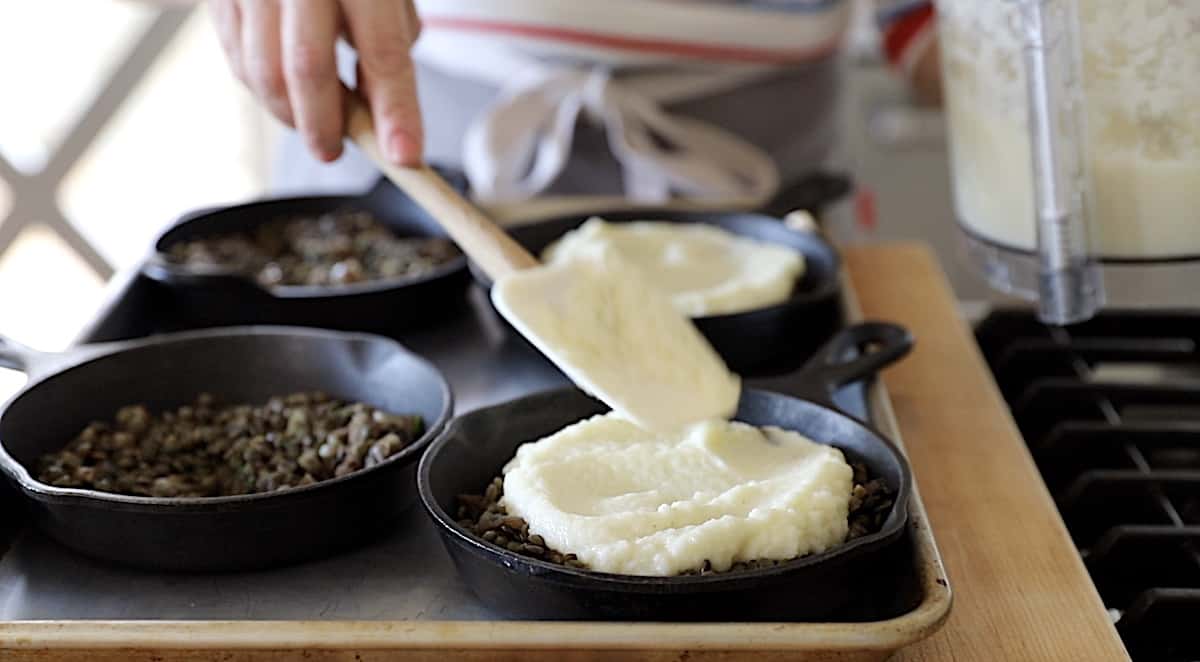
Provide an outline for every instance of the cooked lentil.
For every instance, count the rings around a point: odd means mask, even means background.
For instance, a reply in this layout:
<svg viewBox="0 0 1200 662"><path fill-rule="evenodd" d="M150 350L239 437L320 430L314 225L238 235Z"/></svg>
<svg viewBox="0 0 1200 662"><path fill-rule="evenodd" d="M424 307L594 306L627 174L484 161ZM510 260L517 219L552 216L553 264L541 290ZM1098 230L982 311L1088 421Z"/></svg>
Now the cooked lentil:
<svg viewBox="0 0 1200 662"><path fill-rule="evenodd" d="M522 518L510 516L500 501L503 496L503 477L497 476L486 488L482 494L462 494L457 497L458 506L456 515L459 525L483 540L516 553L572 568L587 569L586 565L573 554L563 554L547 547L541 536L529 534L529 526ZM880 530L894 502L894 493L882 478L872 478L863 463L851 463L854 473L852 493L850 500L848 541ZM762 559L734 563L728 571L714 571L708 561L700 568L681 573L683 575L706 575L757 569L775 566L788 561Z"/></svg>
<svg viewBox="0 0 1200 662"><path fill-rule="evenodd" d="M458 256L460 251L447 239L435 237L401 238L368 212L343 210L314 217L275 220L261 225L252 233L237 233L181 242L168 248L167 257L171 262L192 266L221 266L251 275L265 287L292 286L340 286L360 282L418 276Z"/></svg>
<svg viewBox="0 0 1200 662"><path fill-rule="evenodd" d="M425 429L419 415L392 415L362 403L350 403L316 392L273 397L261 406L242 404L219 406L212 394L199 394L194 403L154 415L142 404L118 409L112 422L92 422L62 450L42 456L37 479L54 486L91 489L111 493L159 497L213 497L269 492L312 484L378 464L416 440Z"/></svg>

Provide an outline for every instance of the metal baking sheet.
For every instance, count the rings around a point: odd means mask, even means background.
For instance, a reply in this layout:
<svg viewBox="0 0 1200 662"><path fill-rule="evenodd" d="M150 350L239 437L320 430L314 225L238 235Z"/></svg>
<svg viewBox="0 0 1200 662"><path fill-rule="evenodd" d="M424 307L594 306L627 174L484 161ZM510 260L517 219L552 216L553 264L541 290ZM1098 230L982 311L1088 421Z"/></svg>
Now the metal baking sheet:
<svg viewBox="0 0 1200 662"><path fill-rule="evenodd" d="M123 568L87 559L29 528L19 533L9 551L0 560L0 620L56 619L430 619L473 620L494 618L461 583L434 529L419 506L412 507L389 538L356 551L325 560L271 571L214 575L173 575ZM458 413L567 383L562 374L504 326L476 287L470 288L460 313L427 329L402 335L400 341L434 361L452 384ZM169 325L169 320L154 317L157 284L135 277L128 290L81 341L115 340L144 335ZM862 414L866 409L861 386L839 394L843 405ZM143 302L140 306L121 305L128 302Z"/></svg>
<svg viewBox="0 0 1200 662"><path fill-rule="evenodd" d="M55 621L57 635L86 642L90 633L84 622L109 624L105 645L151 646L155 636L144 622L185 621L213 649L222 649L222 634L251 647L264 647L289 628L281 624L250 632L230 621L287 621L290 626L321 621L355 623L355 629L327 633L325 641L336 648L353 648L350 641L361 641L363 621L379 622L383 639L397 621L411 624L404 643L430 650L520 649L526 644L580 649L670 646L673 641L712 637L714 650L748 647L746 636L761 638L763 645L795 651L811 648L852 649L860 639L868 659L934 631L949 609L949 590L916 493L908 536L897 552L853 589L860 598L836 619L854 629L838 630L833 624L795 624L796 630L755 630L779 626L744 624L745 631L704 624L662 624L676 629L638 634L652 623L615 633L602 625L502 622L479 603L459 579L434 530L419 506L414 506L390 536L358 550L321 561L267 571L203 575L169 574L118 567L84 558L20 524L11 500L0 511L0 533L12 532L7 550L0 537L0 615L20 632L33 621ZM422 330L399 335L398 339L438 365L454 388L458 413L566 383L560 373L499 321L481 291L471 288L457 313ZM141 336L171 327L167 294L154 283L132 274L114 284L112 298L80 341L102 341ZM838 404L855 413L871 412L885 433L893 433L886 402L879 389L856 385L837 394ZM436 627L442 621L459 622L455 628L422 629L422 621ZM112 637L124 627L130 628L127 641ZM463 627L479 622L478 632ZM0 622L0 646L6 628ZM345 646L334 645L343 634Z"/></svg>

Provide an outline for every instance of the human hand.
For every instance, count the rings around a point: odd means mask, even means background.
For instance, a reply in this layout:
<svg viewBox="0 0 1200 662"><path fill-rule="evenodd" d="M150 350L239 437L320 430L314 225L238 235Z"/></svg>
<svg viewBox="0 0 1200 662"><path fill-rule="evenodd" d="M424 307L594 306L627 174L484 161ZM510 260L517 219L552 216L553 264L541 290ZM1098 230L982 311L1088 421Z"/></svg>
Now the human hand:
<svg viewBox="0 0 1200 662"><path fill-rule="evenodd" d="M370 107L382 155L396 165L415 165L421 162L423 137L410 51L419 31L419 22L411 0L209 0L224 51L234 73L280 121L299 130L313 153L323 161L331 161L341 156L345 123L345 94L349 94L337 76L335 42L343 32L358 54L358 87Z"/></svg>

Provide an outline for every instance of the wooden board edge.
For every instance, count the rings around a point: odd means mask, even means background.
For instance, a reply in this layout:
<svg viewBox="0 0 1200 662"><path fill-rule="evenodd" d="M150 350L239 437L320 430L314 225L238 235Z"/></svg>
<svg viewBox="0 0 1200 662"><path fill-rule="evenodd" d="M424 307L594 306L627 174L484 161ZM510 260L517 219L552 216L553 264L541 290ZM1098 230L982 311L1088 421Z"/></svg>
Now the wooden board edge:
<svg viewBox="0 0 1200 662"><path fill-rule="evenodd" d="M909 619L923 626L922 633L914 642L930 636L945 624L953 606L954 592L938 547L920 491L919 484L914 475L909 509L910 527L914 532L919 578L925 596L918 608L894 620ZM883 380L878 378L872 383L868 393L869 406L881 431L893 441L907 459L908 455L893 404ZM846 320L850 322L864 322L864 314L848 269L843 265L841 276Z"/></svg>

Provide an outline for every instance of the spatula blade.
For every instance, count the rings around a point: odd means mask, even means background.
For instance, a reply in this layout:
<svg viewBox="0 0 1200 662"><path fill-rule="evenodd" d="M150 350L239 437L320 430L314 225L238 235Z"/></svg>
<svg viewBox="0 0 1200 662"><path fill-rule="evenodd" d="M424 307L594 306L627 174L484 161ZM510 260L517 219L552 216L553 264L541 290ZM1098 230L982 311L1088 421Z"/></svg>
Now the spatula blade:
<svg viewBox="0 0 1200 662"><path fill-rule="evenodd" d="M700 420L729 417L735 412L740 392L740 379L729 371L718 354L687 318L673 307L667 296L640 278L640 273L609 251L600 255L580 256L563 263L519 271L499 280L492 289L492 299L499 312L574 382L620 414L649 430L670 430Z"/></svg>

